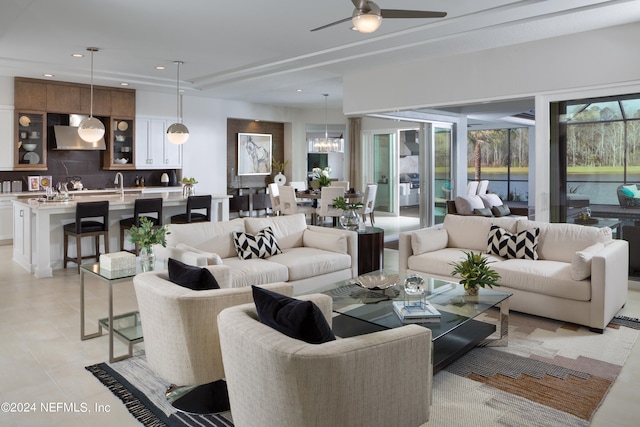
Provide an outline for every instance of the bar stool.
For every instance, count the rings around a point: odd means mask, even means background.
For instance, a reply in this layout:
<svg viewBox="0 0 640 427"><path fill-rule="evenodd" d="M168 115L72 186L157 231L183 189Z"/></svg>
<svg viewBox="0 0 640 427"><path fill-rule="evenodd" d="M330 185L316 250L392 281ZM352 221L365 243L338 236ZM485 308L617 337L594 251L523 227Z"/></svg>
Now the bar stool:
<svg viewBox="0 0 640 427"><path fill-rule="evenodd" d="M100 236L103 236L105 253L109 253L109 239L108 235L109 221L109 201L98 201L92 202L77 203L76 208L76 219L74 223L67 224L63 226L64 234L64 268L67 268L67 262L76 262L79 274L82 259L95 258L98 262L100 253ZM81 243L82 237L95 237L95 255L82 256ZM72 258L68 256L68 250L69 236L75 237L76 241L76 258ZM90 219L102 217L102 222Z"/></svg>
<svg viewBox="0 0 640 427"><path fill-rule="evenodd" d="M139 245L135 243L135 250L128 250L124 248L125 240L124 241L125 231L130 229L134 225L139 228L140 224L140 218L144 216L148 218L153 224L153 228L160 228L163 224L162 210L163 202L163 198L150 198L146 199L140 198L135 200L134 205L134 215L133 217L120 220L120 246L121 250L135 253L137 256L139 253ZM150 215L155 213L155 217Z"/></svg>
<svg viewBox="0 0 640 427"><path fill-rule="evenodd" d="M212 195L204 195L202 196L189 196L187 200L187 209L185 214L172 215L171 219L171 223L178 224L182 224L196 222L207 222L211 221L211 213ZM206 214L196 212L192 212L192 210L201 210L206 208Z"/></svg>

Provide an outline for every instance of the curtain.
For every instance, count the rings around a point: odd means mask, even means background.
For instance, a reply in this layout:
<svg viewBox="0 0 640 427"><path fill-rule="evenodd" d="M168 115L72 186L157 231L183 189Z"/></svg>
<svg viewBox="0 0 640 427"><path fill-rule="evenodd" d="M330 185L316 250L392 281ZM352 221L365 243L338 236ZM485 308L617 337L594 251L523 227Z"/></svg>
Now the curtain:
<svg viewBox="0 0 640 427"><path fill-rule="evenodd" d="M348 139L349 161L349 175L350 187L354 188L359 191L363 190L364 186L362 182L362 163L361 155L362 151L361 142L362 117L354 117L352 118L348 118Z"/></svg>

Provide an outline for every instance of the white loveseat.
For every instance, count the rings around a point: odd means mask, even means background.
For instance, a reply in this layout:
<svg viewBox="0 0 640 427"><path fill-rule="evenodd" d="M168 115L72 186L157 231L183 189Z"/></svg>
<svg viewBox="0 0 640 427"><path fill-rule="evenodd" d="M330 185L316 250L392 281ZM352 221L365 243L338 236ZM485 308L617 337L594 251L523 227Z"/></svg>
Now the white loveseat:
<svg viewBox="0 0 640 427"><path fill-rule="evenodd" d="M400 272L415 273L452 281L452 263L462 259L464 251L482 252L490 259L492 268L500 274L500 290L514 294L509 301L510 309L531 314L584 325L594 330L602 331L626 302L628 285L628 242L621 240L612 240L611 229L568 224L546 223L514 218L489 218L478 216L447 215L442 225L399 234L399 268ZM540 228L536 251L539 259L513 259L487 253L490 229L493 223L514 234L531 229Z"/></svg>
<svg viewBox="0 0 640 427"><path fill-rule="evenodd" d="M202 266L216 264L217 269L228 269L231 287L238 287L279 282L287 282L294 285L294 294L307 293L316 287L352 278L357 275L357 233L352 231L307 225L304 213L277 217L242 218L221 222L209 222L185 224L168 224L167 248L157 245L155 249L157 256L165 259L170 257L192 265ZM236 253L232 232L246 232L254 235L267 227L271 227L282 253L265 258L241 259Z"/></svg>

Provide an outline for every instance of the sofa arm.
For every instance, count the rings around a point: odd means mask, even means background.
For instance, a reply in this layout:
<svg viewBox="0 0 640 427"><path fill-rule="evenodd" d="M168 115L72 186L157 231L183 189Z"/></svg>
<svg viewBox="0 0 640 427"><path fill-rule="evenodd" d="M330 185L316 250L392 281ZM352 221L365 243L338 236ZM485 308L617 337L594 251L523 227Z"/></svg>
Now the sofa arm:
<svg viewBox="0 0 640 427"><path fill-rule="evenodd" d="M628 282L628 261L629 253L628 242L623 240L614 240L605 246L603 250L593 256L591 270L591 322L590 327L598 329L604 329L617 312L627 302Z"/></svg>
<svg viewBox="0 0 640 427"><path fill-rule="evenodd" d="M207 266L208 263L206 255L193 252L177 248L172 246L164 247L160 245L154 245L154 251L157 257L164 259L172 258L189 265L200 266Z"/></svg>
<svg viewBox="0 0 640 427"><path fill-rule="evenodd" d="M413 251L411 241L412 232L403 232L399 234L399 251L398 255L399 259L399 274L406 274L408 267L408 259L413 255Z"/></svg>
<svg viewBox="0 0 640 427"><path fill-rule="evenodd" d="M351 259L352 277L356 277L358 268L358 237L357 232L342 229L317 226L309 225L306 229L317 232L328 233L339 235L347 235L347 252Z"/></svg>

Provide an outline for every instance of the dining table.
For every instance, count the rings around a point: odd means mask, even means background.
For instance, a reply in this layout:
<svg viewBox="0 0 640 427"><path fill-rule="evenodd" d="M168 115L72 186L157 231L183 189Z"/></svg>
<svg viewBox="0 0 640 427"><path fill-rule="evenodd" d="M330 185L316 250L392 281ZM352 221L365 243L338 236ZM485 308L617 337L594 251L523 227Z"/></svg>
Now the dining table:
<svg viewBox="0 0 640 427"><path fill-rule="evenodd" d="M303 191L295 191L296 198L301 199L311 199L313 202L313 207L316 208L318 207L318 201L321 197L321 190L307 190ZM345 191L344 195L345 199L349 200L353 200L362 199L364 193L355 191L353 192L349 191Z"/></svg>

